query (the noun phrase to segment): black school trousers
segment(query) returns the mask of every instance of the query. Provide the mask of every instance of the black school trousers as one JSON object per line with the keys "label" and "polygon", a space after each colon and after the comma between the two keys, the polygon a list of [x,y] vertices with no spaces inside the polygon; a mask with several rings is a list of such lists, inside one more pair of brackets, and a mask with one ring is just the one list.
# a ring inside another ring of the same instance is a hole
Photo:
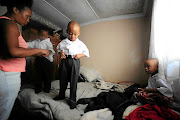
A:
{"label": "black school trousers", "polygon": [[35,90],[39,91],[40,92],[43,88],[43,91],[48,93],[50,91],[51,87],[51,82],[53,70],[53,62],[50,62],[47,58],[43,57],[36,57],[35,60],[35,67],[36,71],[35,76],[36,77],[35,80]]}
{"label": "black school trousers", "polygon": [[69,102],[72,103],[76,103],[76,95],[77,85],[80,69],[80,61],[78,58],[77,60],[74,58],[65,58],[67,59],[62,59],[60,66],[59,73],[60,71],[60,89],[59,96],[64,97],[65,97],[65,92],[67,88],[68,82],[70,82],[70,97]]}

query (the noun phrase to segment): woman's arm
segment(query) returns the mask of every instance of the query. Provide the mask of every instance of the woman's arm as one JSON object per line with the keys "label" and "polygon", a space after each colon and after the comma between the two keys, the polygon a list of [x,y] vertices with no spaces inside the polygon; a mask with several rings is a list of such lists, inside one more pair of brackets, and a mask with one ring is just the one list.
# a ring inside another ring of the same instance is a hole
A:
{"label": "woman's arm", "polygon": [[49,55],[49,51],[48,50],[40,49],[28,49],[19,47],[19,43],[18,39],[19,35],[19,31],[18,27],[16,23],[12,21],[8,21],[6,25],[5,26],[5,37],[7,42],[7,46],[11,55],[14,57],[20,57],[35,56],[39,56],[43,55],[47,56]]}

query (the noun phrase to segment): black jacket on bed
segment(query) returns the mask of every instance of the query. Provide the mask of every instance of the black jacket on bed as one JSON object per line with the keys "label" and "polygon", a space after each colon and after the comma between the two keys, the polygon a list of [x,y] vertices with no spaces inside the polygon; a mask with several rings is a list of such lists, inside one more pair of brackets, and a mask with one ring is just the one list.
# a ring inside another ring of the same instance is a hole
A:
{"label": "black jacket on bed", "polygon": [[77,101],[78,104],[88,104],[84,112],[86,112],[96,110],[107,108],[109,108],[112,112],[114,116],[114,120],[120,120],[122,119],[122,115],[126,108],[130,105],[135,104],[135,102],[130,100],[132,99],[131,98],[134,93],[139,91],[138,88],[141,87],[140,84],[134,84],[124,90],[126,91],[122,93],[123,92],[112,91],[106,92],[102,92],[95,97],[89,98],[82,98]]}
{"label": "black jacket on bed", "polygon": [[82,98],[77,101],[78,104],[88,104],[88,105],[85,110],[84,112],[86,112],[96,110],[107,108],[108,108],[113,112],[114,116],[114,120],[121,120],[122,116],[122,115],[124,111],[129,105],[133,104],[123,93],[114,91],[109,91],[111,92],[103,92],[99,94],[98,95],[97,97],[87,98]]}

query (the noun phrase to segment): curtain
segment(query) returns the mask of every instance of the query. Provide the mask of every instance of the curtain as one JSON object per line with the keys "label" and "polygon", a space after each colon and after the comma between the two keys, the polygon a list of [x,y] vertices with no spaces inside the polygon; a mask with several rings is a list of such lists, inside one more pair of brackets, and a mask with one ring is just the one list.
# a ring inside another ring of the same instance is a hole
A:
{"label": "curtain", "polygon": [[159,66],[158,79],[162,79],[167,81],[172,87],[175,99],[180,103],[180,29],[180,12],[179,14],[180,8],[180,0],[154,0],[153,4],[152,15],[151,34],[149,52],[149,58],[158,58],[159,62]]}

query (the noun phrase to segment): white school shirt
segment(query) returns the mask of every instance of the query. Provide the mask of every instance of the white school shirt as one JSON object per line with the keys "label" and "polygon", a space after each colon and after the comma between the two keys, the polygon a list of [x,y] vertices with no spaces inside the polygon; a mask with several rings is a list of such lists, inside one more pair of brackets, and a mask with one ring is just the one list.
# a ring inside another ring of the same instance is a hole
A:
{"label": "white school shirt", "polygon": [[85,44],[77,38],[75,41],[71,41],[67,38],[63,40],[57,45],[57,51],[60,52],[62,51],[65,52],[66,55],[70,55],[83,54],[87,56],[85,57],[90,57],[89,55],[89,51]]}
{"label": "white school shirt", "polygon": [[28,48],[34,48],[43,49],[50,50],[51,51],[50,55],[46,57],[50,62],[53,62],[53,56],[55,53],[54,49],[53,51],[53,47],[52,43],[51,43],[49,38],[48,38],[44,40],[42,40],[38,39],[31,42],[27,42],[28,46]]}
{"label": "white school shirt", "polygon": [[148,79],[148,86],[146,88],[156,89],[164,95],[168,97],[172,97],[173,95],[172,88],[171,87],[165,80],[159,79],[158,80],[158,76],[157,78],[158,74],[156,74],[152,76]]}

